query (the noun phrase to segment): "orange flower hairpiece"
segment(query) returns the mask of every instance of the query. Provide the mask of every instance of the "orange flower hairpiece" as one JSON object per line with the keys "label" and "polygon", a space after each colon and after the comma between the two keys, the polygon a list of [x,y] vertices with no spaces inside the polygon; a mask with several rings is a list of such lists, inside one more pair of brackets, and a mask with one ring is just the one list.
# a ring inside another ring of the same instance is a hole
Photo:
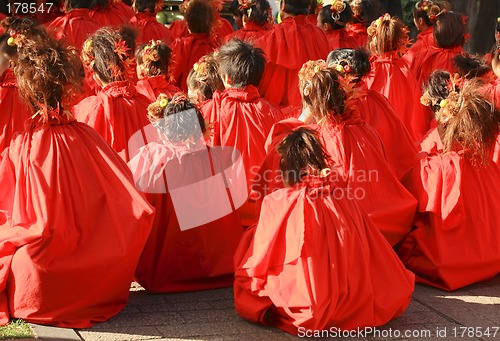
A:
{"label": "orange flower hairpiece", "polygon": [[115,48],[114,50],[117,55],[118,55],[119,59],[123,61],[125,60],[129,57],[128,53],[129,49],[126,45],[126,42],[122,39],[118,40],[120,41],[115,42]]}

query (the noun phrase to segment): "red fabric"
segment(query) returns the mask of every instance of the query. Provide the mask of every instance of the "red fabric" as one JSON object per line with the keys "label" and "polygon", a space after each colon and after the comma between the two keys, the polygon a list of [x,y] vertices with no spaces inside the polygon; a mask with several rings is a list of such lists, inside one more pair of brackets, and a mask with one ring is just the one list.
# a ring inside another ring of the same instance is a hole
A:
{"label": "red fabric", "polygon": [[257,88],[252,85],[249,85],[242,89],[230,88],[221,93],[215,92],[212,102],[212,110],[206,118],[215,124],[214,125],[212,142],[214,146],[229,146],[234,147],[240,151],[243,161],[248,184],[250,184],[257,171],[257,169],[265,155],[264,145],[269,132],[274,124],[283,118],[282,112],[260,96]]}
{"label": "red fabric", "polygon": [[11,140],[17,132],[21,132],[25,130],[26,120],[31,117],[31,113],[29,109],[19,96],[16,79],[14,72],[10,69],[6,69],[0,77],[0,154],[9,145]]}
{"label": "red fabric", "polygon": [[[211,222],[186,230],[181,230],[170,191],[172,183],[176,185],[180,182],[191,184],[212,177],[214,173],[209,165],[219,157],[213,149],[209,154],[206,147],[197,152],[189,153],[186,148],[175,146],[167,142],[166,144],[151,143],[145,146],[134,159],[128,162],[134,177],[152,205],[157,209],[152,231],[144,249],[136,271],[136,279],[146,290],[159,293],[184,291],[203,290],[231,286],[233,282],[233,256],[243,231],[242,227],[235,210]],[[204,214],[203,210],[193,214]]]}
{"label": "red fabric", "polygon": [[384,96],[373,90],[368,90],[365,82],[362,81],[356,84],[357,89],[360,93],[355,105],[359,110],[361,117],[372,127],[376,130],[382,140],[387,158],[387,161],[397,178],[403,176],[417,161],[417,149],[413,140],[402,122],[397,115],[389,102]]}
{"label": "red fabric", "polygon": [[156,20],[156,15],[152,13],[146,12],[140,12],[130,19],[130,24],[138,30],[138,34],[136,40],[137,45],[148,43],[152,40],[161,40],[170,47],[174,39],[173,35],[167,27]]}
{"label": "red fabric", "polygon": [[410,302],[414,286],[414,275],[405,269],[390,246],[355,200],[344,198],[337,199],[335,187],[315,179],[307,178],[304,183],[272,193],[264,199],[259,224],[245,231],[235,256],[235,274],[234,295],[236,311],[243,317],[253,322],[273,325],[292,334],[297,334],[300,327],[312,331],[335,327],[345,330],[382,325],[402,314]]}
{"label": "red fabric", "polygon": [[298,106],[302,106],[298,83],[298,73],[303,64],[309,60],[326,59],[330,51],[327,38],[323,30],[309,23],[305,16],[301,15],[291,18],[286,18],[279,24],[274,26],[270,32],[259,39],[255,41],[255,45],[263,49],[267,60],[267,63],[263,78],[259,85],[259,90],[262,96],[272,103],[281,107],[285,107],[291,105]]}
{"label": "red fabric", "polygon": [[75,116],[78,120],[87,124],[94,128],[113,148],[125,161],[129,161],[138,150],[131,149],[129,140],[136,132],[140,131],[144,132],[143,128],[149,124],[147,117],[147,106],[151,103],[146,97],[137,93],[134,87],[129,83],[125,81],[111,83],[102,89],[96,96],[92,96],[82,101],[74,107],[74,112]]}
{"label": "red fabric", "polygon": [[338,29],[334,30],[330,30],[325,32],[328,40],[330,51],[342,48],[357,48],[357,42],[349,36],[348,32],[344,29]]}
{"label": "red fabric", "polygon": [[193,66],[201,57],[211,53],[219,46],[208,33],[204,33],[200,34],[191,34],[175,41],[172,46],[172,74],[177,84],[182,91],[187,93],[188,90],[186,81],[189,73]]}
{"label": "red fabric", "polygon": [[87,328],[98,322],[107,320],[122,310],[126,304],[134,271],[151,228],[154,210],[136,189],[129,170],[126,165],[103,139],[91,128],[77,121],[54,117],[46,124],[33,122],[29,130],[17,136],[3,153],[0,165],[0,231],[0,324],[8,323],[8,317],[21,318],[27,322],[73,328]]}
{"label": "red fabric", "polygon": [[137,82],[136,87],[137,92],[145,96],[152,102],[156,101],[159,94],[165,94],[169,97],[173,97],[174,94],[181,91],[180,89],[173,84],[169,83],[165,78],[165,76],[156,76],[152,77],[147,77],[142,79]]}
{"label": "red fabric", "polygon": [[356,45],[355,48],[360,47],[365,47],[366,49],[368,37],[366,25],[362,23],[352,23],[347,26],[348,31],[350,38],[354,40]]}
{"label": "red fabric", "polygon": [[309,14],[305,16],[307,17],[306,18],[308,22],[315,26],[317,26],[317,14]]}
{"label": "red fabric", "polygon": [[446,49],[430,46],[427,50],[415,54],[410,68],[417,78],[417,81],[420,86],[427,82],[431,73],[435,70],[446,70],[453,74],[456,72],[452,59],[457,55],[465,53],[462,47],[458,46],[450,49]]}
{"label": "red fabric", "polygon": [[421,90],[416,80],[414,75],[403,60],[397,57],[395,53],[390,53],[380,56],[374,55],[371,60],[372,66],[371,70],[365,79],[369,89],[379,92],[387,98],[393,107],[396,113],[404,124],[414,141],[418,140],[429,130],[432,117],[426,109],[420,102]]}
{"label": "red fabric", "polygon": [[[232,33],[234,31],[231,25],[228,20],[224,18],[219,16],[217,19],[214,29],[213,38],[215,40],[218,42],[224,41],[225,36]],[[170,26],[169,28],[174,37],[174,39],[188,36],[190,34],[186,24],[186,20],[175,20]]]}
{"label": "red fabric", "polygon": [[490,73],[480,78],[484,83],[482,89],[484,93],[489,100],[493,102],[497,109],[500,110],[500,79],[495,76],[493,72],[488,72]]}
{"label": "red fabric", "polygon": [[92,11],[91,14],[92,19],[100,24],[101,27],[106,26],[110,26],[117,27],[122,25],[128,23],[130,19],[134,14],[130,7],[120,2],[118,3],[114,3],[105,8],[98,8]]}
{"label": "red fabric", "polygon": [[101,25],[90,17],[91,13],[90,9],[74,9],[63,16],[55,19],[48,25],[47,30],[54,36],[56,40],[63,40],[69,45],[76,47],[78,51],[81,51],[83,44],[88,37],[101,27]]}
{"label": "red fabric", "polygon": [[254,22],[245,22],[243,28],[239,30],[233,32],[227,35],[224,39],[226,42],[233,38],[237,38],[245,41],[252,42],[256,40],[266,34],[270,30],[267,28],[259,25]]}
{"label": "red fabric", "polygon": [[418,198],[419,203],[412,232],[407,236],[398,249],[398,253],[405,265],[417,275],[417,282],[437,287],[446,290],[454,290],[493,277],[500,272],[500,231],[498,227],[498,213],[500,209],[500,201],[498,195],[500,191],[500,167],[492,162],[486,167],[473,166],[461,156],[454,153],[441,154],[434,154],[423,158],[420,164],[410,171],[405,180],[408,188]]}
{"label": "red fabric", "polygon": [[[354,112],[351,118],[337,125],[323,126],[311,126],[319,131],[322,142],[331,158],[332,163],[340,176],[339,180],[354,199],[358,199],[375,224],[392,246],[396,245],[410,230],[415,212],[416,200],[401,184],[391,170],[386,160],[385,154],[381,139],[375,130],[358,117],[358,113]],[[263,198],[266,194],[284,186],[279,171],[279,157],[275,149],[291,129],[301,126],[302,122],[295,119],[287,119],[275,125],[266,142],[267,155],[262,164],[251,188],[253,197]]]}
{"label": "red fabric", "polygon": [[170,30],[174,38],[174,40],[178,38],[181,38],[190,34],[187,28],[186,21],[184,20],[174,20],[170,26],[169,27]]}
{"label": "red fabric", "polygon": [[426,30],[419,33],[416,40],[405,54],[403,58],[408,65],[412,65],[414,57],[418,53],[426,52],[431,46],[435,47],[435,43],[433,33],[433,25]]}

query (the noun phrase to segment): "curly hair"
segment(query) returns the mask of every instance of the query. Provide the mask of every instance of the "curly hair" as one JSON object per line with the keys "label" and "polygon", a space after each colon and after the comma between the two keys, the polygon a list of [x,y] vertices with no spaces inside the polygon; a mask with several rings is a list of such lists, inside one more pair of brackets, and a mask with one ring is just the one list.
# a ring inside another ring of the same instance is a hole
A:
{"label": "curly hair", "polygon": [[176,143],[180,143],[188,141],[193,138],[199,139],[206,130],[205,123],[202,115],[197,106],[190,101],[184,93],[177,93],[169,100],[166,95],[162,94],[158,96],[157,100],[148,106],[148,117],[154,126],[170,141]]}
{"label": "curly hair", "polygon": [[337,117],[340,117],[345,111],[345,94],[340,85],[338,72],[334,68],[330,67],[322,60],[316,61],[309,61],[304,64],[299,72],[299,87],[303,102],[307,105],[318,122],[322,122],[325,120],[337,121]]}
{"label": "curly hair", "polygon": [[282,171],[284,183],[290,186],[300,182],[302,177],[307,174],[308,170],[312,169],[318,172],[328,167],[327,161],[330,157],[320,142],[318,136],[317,132],[309,128],[304,127],[300,127],[287,135],[284,139],[277,147],[277,152],[280,157],[280,170]]}
{"label": "curly hair", "polygon": [[105,27],[99,29],[87,39],[83,45],[82,54],[82,59],[85,65],[89,68],[104,82],[109,83],[119,81],[127,80],[134,71],[132,67],[131,53],[135,46],[135,31],[127,27],[122,29],[122,31],[116,30],[109,27]]}
{"label": "curly hair", "polygon": [[138,47],[136,51],[135,56],[137,64],[142,70],[145,76],[149,77],[163,75],[167,75],[172,51],[164,42],[160,41],[152,41],[147,44],[143,44]]}
{"label": "curly hair", "polygon": [[14,37],[18,53],[17,63],[15,69],[18,84],[19,92],[33,111],[41,116],[44,121],[48,119],[49,112],[70,108],[81,89],[83,78],[83,69],[76,50],[66,47],[61,43],[52,38],[43,27],[37,26],[33,20],[29,18],[20,19],[8,18],[3,23],[10,35]]}
{"label": "curly hair", "polygon": [[201,58],[190,71],[187,78],[187,86],[192,91],[198,91],[203,96],[204,100],[212,99],[213,94],[216,90],[223,91],[224,89],[224,85],[219,72],[219,66],[212,53]]}
{"label": "curly hair", "polygon": [[[440,103],[447,98],[451,90],[450,88],[451,80],[451,75],[448,71],[440,70],[435,70],[430,76],[427,82],[423,87],[424,94],[420,100],[422,105],[430,107],[436,114],[440,109]],[[457,91],[459,89],[452,89]]]}
{"label": "curly hair", "polygon": [[408,30],[405,24],[398,17],[391,17],[388,13],[373,21],[367,31],[369,38],[369,46],[372,53],[380,55],[389,52],[398,51],[402,48],[404,48],[409,44]]}

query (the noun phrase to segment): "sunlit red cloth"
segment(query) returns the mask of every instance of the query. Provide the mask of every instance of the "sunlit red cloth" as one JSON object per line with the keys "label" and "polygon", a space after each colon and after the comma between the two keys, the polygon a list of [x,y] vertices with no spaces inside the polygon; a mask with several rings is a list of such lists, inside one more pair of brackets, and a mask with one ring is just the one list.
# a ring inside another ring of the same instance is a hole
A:
{"label": "sunlit red cloth", "polygon": [[[406,190],[393,173],[387,161],[381,138],[375,130],[359,117],[359,113],[355,111],[346,120],[339,123],[325,126],[310,126],[318,131],[322,142],[331,158],[332,164],[339,176],[339,186],[343,186],[351,197],[358,200],[378,228],[393,247],[410,232],[417,202],[415,198]],[[288,119],[280,122],[274,126],[266,142],[267,155],[263,161],[251,187],[253,197],[261,200],[266,194],[283,187],[282,177],[279,171],[279,157],[276,151],[276,147],[290,131],[304,124],[296,119]]]}
{"label": "sunlit red cloth", "polygon": [[[128,81],[114,82],[102,88],[96,96],[89,97],[82,101],[74,107],[74,114],[77,120],[86,123],[95,129],[113,148],[127,163],[138,150],[132,147],[130,140],[133,135],[137,132],[143,131],[143,128],[149,124],[147,117],[147,107],[151,102],[148,98],[143,95],[137,93],[134,87]],[[145,135],[143,143],[147,143],[150,139]]]}
{"label": "sunlit red cloth", "polygon": [[[145,192],[149,201],[157,209],[152,231],[143,252],[136,271],[136,279],[146,290],[158,293],[201,290],[232,286],[234,278],[233,273],[233,256],[243,231],[243,228],[235,211],[229,210],[221,215],[193,228],[185,229],[181,212],[177,210],[179,203],[179,192],[184,191],[187,196],[195,200],[196,204],[189,206],[190,214],[204,217],[211,210],[205,209],[199,191],[197,196],[193,196],[193,186],[204,182],[209,189],[213,184],[208,182],[217,174],[221,175],[219,164],[224,157],[219,150],[209,149],[204,146],[195,152],[187,147],[166,142],[162,144],[151,143],[142,148],[139,153],[129,164],[139,189]],[[221,205],[228,192],[223,189],[223,196],[215,205]],[[212,192],[216,192],[218,188],[213,188]]]}
{"label": "sunlit red cloth", "polygon": [[25,130],[26,120],[32,115],[29,109],[19,96],[16,79],[13,70],[7,68],[0,77],[0,154],[9,145],[12,138],[17,132],[21,132]]}
{"label": "sunlit red cloth", "polygon": [[386,97],[394,108],[394,110],[407,129],[414,141],[419,140],[429,129],[432,116],[420,102],[421,90],[417,82],[413,73],[407,66],[405,62],[394,53],[388,53],[384,55],[373,55],[371,59],[372,66],[371,70],[365,79],[369,89],[377,91]]}
{"label": "sunlit red cloth", "polygon": [[403,176],[417,161],[417,149],[413,140],[402,122],[387,99],[379,93],[368,89],[365,82],[361,81],[356,84],[356,90],[359,94],[354,104],[359,111],[362,118],[372,127],[377,131],[383,143],[387,161],[397,178]]}
{"label": "sunlit red cloth", "polygon": [[310,14],[306,15],[306,17],[309,22],[310,23],[315,26],[317,26],[317,14]]}
{"label": "sunlit red cloth", "polygon": [[64,15],[55,19],[48,25],[47,30],[52,34],[55,39],[64,41],[66,44],[74,46],[79,51],[81,51],[83,44],[88,37],[101,27],[99,23],[91,18],[91,13],[90,9],[78,8],[72,10]]}
{"label": "sunlit red cloth", "polygon": [[490,100],[495,105],[498,110],[500,110],[500,79],[495,76],[493,72],[489,72],[488,74],[480,78],[483,82],[482,90],[489,101]]}
{"label": "sunlit red cloth", "polygon": [[[226,35],[230,34],[234,31],[230,22],[226,19],[220,16],[217,17],[215,25],[213,29],[214,33],[212,35],[214,40],[219,43],[224,41]],[[186,24],[186,20],[175,20],[170,26],[169,28],[175,39],[184,37],[190,34]]]}
{"label": "sunlit red cloth", "polygon": [[433,25],[426,30],[419,33],[416,40],[402,58],[406,62],[408,66],[411,66],[415,57],[416,53],[426,52],[431,46],[435,47],[435,43],[433,33]]}
{"label": "sunlit red cloth", "polygon": [[368,37],[366,25],[362,23],[352,23],[347,26],[348,31],[350,38],[354,40],[356,45],[356,47],[361,47],[366,48],[367,44]]}
{"label": "sunlit red cloth", "polygon": [[122,25],[128,23],[130,19],[134,16],[133,10],[128,6],[120,1],[118,1],[111,4],[105,8],[98,8],[92,11],[91,15],[93,20],[97,21],[101,26],[110,26],[117,27]]}
{"label": "sunlit red cloth", "polygon": [[191,34],[175,41],[172,46],[172,63],[171,61],[172,75],[175,80],[178,87],[183,91],[187,93],[188,88],[186,83],[187,77],[194,64],[202,57],[215,51],[220,45],[214,41],[213,37],[206,33],[202,33],[200,34]]}
{"label": "sunlit red cloth", "polygon": [[49,122],[44,124],[36,118],[31,123],[29,130],[17,136],[3,153],[0,163],[0,279],[0,324],[7,324],[9,317],[21,318],[27,322],[73,328],[87,328],[98,322],[107,320],[122,310],[127,303],[131,281],[142,250],[148,237],[153,219],[154,210],[136,189],[126,164],[95,130],[84,124],[62,116],[51,116]]}
{"label": "sunlit red cloth", "polygon": [[403,266],[390,246],[355,200],[351,200],[336,194],[338,188],[315,177],[305,177],[304,182],[289,188],[281,189],[269,195],[264,199],[258,224],[246,230],[235,254],[235,274],[234,295],[236,311],[244,318],[254,322],[275,326],[292,334],[297,334],[299,330],[320,330],[335,327],[345,330],[382,325],[403,313],[410,301],[414,287],[414,275]]}
{"label": "sunlit red cloth", "polygon": [[155,101],[159,94],[164,94],[171,98],[175,93],[180,92],[179,88],[166,80],[165,76],[154,76],[152,77],[146,77],[138,81],[136,85],[136,89],[138,93],[143,95],[147,97],[151,102]]}
{"label": "sunlit red cloth", "polygon": [[156,16],[154,13],[144,12],[140,12],[130,19],[130,24],[138,30],[138,34],[136,40],[137,45],[148,43],[152,40],[161,40],[170,47],[174,39],[173,35],[167,27],[156,20]]}
{"label": "sunlit red cloth", "polygon": [[498,213],[500,209],[500,201],[498,195],[500,191],[500,169],[498,164],[491,162],[486,166],[473,165],[457,153],[452,152],[445,154],[432,154],[424,157],[418,165],[408,173],[404,181],[406,185],[419,201],[413,229],[398,248],[398,253],[404,264],[417,275],[417,282],[437,287],[446,290],[454,290],[493,277],[500,272],[500,231],[498,227]]}
{"label": "sunlit red cloth", "polygon": [[453,57],[465,53],[462,47],[460,46],[448,49],[439,48],[431,45],[426,51],[419,52],[415,54],[413,61],[410,67],[412,71],[417,78],[417,83],[421,86],[427,82],[432,72],[436,70],[446,70],[453,74],[457,71],[453,63]]}
{"label": "sunlit red cloth", "polygon": [[330,30],[325,32],[329,43],[329,47],[331,51],[341,48],[357,48],[358,44],[355,40],[350,37],[346,29],[342,29]]}
{"label": "sunlit red cloth", "polygon": [[224,41],[228,41],[233,38],[237,38],[245,41],[252,42],[269,32],[269,28],[259,25],[252,21],[248,22],[245,22],[243,27],[239,30],[233,32],[224,37]]}
{"label": "sunlit red cloth", "polygon": [[272,103],[281,107],[285,107],[291,105],[298,106],[302,106],[298,83],[298,73],[303,64],[309,60],[326,59],[330,51],[327,38],[323,30],[309,23],[305,16],[299,15],[300,16],[286,18],[280,24],[274,25],[272,30],[262,37],[255,41],[255,46],[262,48],[265,53],[267,63],[263,78],[259,85],[259,91],[264,98]]}

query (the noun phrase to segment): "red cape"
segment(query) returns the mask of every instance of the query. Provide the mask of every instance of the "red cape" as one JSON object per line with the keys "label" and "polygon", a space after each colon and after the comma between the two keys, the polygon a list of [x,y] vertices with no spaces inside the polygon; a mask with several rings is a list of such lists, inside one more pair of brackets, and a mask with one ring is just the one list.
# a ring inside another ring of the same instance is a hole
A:
{"label": "red cape", "polygon": [[148,12],[140,12],[130,19],[130,24],[138,30],[138,34],[136,40],[137,46],[144,43],[148,43],[152,40],[161,40],[170,47],[174,39],[173,35],[167,27],[156,20],[156,15]]}
{"label": "red cape", "polygon": [[156,101],[159,94],[165,94],[169,97],[173,97],[174,94],[181,91],[179,88],[172,84],[167,81],[164,76],[155,76],[153,77],[147,77],[142,79],[137,82],[136,87],[137,92],[145,96],[152,102]]}
{"label": "red cape", "polygon": [[277,191],[265,197],[258,225],[246,230],[235,255],[235,274],[234,295],[236,311],[243,317],[253,322],[272,325],[296,335],[301,327],[306,330],[319,330],[335,327],[345,330],[382,325],[401,314],[409,304],[414,287],[414,275],[405,269],[390,246],[355,200],[337,199],[334,185],[324,184],[317,180],[309,178],[304,183]]}
{"label": "red cape", "polygon": [[358,44],[355,40],[350,37],[346,29],[338,29],[334,30],[330,30],[325,32],[329,43],[329,47],[331,51],[342,48],[357,48]]}
{"label": "red cape", "polygon": [[[340,177],[339,181],[346,189],[350,196],[358,199],[379,230],[393,246],[400,242],[410,230],[413,220],[417,203],[415,198],[404,188],[393,173],[387,161],[381,139],[375,130],[358,117],[358,113],[354,112],[351,118],[337,125],[323,126],[311,126],[318,130],[323,144],[331,157],[331,161]],[[261,198],[278,188],[282,188],[283,184],[279,170],[279,158],[275,148],[291,130],[303,125],[301,121],[294,119],[287,119],[276,124],[269,135],[266,145],[267,154],[251,188],[253,198]]]}
{"label": "red cape", "polygon": [[191,34],[175,41],[172,46],[172,74],[177,84],[182,91],[187,93],[188,90],[186,81],[189,73],[193,66],[201,57],[211,53],[219,46],[207,32],[202,34]]}
{"label": "red cape", "polygon": [[354,24],[349,24],[347,27],[349,35],[350,38],[354,40],[356,44],[354,48],[358,48],[361,47],[366,48],[367,44],[368,37],[366,25],[362,23],[352,23]]}
{"label": "red cape", "polygon": [[[226,35],[230,34],[234,32],[232,26],[227,19],[219,16],[213,29],[214,33],[213,34],[213,39],[219,42],[224,41]],[[169,28],[175,39],[176,38],[181,38],[190,35],[189,31],[186,24],[185,20],[175,20],[170,26]]]}
{"label": "red cape", "polygon": [[266,34],[269,30],[268,28],[258,25],[254,22],[245,22],[243,28],[239,30],[233,32],[224,37],[224,41],[226,42],[233,38],[237,38],[245,41],[252,42],[256,40]]}
{"label": "red cape", "polygon": [[448,153],[443,155],[435,154],[424,157],[419,164],[406,175],[405,182],[410,191],[418,198],[419,202],[413,230],[400,245],[398,252],[404,264],[417,275],[417,282],[437,287],[446,290],[454,290],[493,277],[500,272],[500,232],[498,228],[498,213],[500,209],[500,200],[498,196],[500,192],[500,167],[492,162],[487,166],[474,166],[456,153]]}
{"label": "red cape", "polygon": [[63,16],[55,19],[48,25],[47,30],[53,35],[56,40],[63,40],[69,45],[73,46],[79,51],[81,51],[83,44],[88,37],[101,27],[99,23],[90,17],[91,15],[91,11],[87,9],[74,9]]}
{"label": "red cape", "polygon": [[32,115],[30,110],[24,102],[20,99],[15,75],[11,69],[7,69],[0,77],[0,154],[9,145],[11,140],[17,132],[21,132],[25,130],[26,120]]}
{"label": "red cape", "polygon": [[361,95],[357,99],[355,105],[359,110],[361,117],[372,127],[377,131],[383,143],[388,163],[398,179],[406,173],[417,161],[417,149],[413,140],[404,125],[395,112],[392,106],[386,98],[378,92],[368,89],[365,82],[361,81],[356,86]]}
{"label": "red cape", "polygon": [[0,231],[0,325],[8,322],[9,315],[14,318],[21,318],[27,322],[73,328],[87,328],[98,322],[107,320],[122,310],[126,305],[135,268],[150,231],[154,213],[153,209],[136,189],[129,170],[124,162],[96,132],[87,125],[63,118],[54,118],[47,124],[33,123],[28,131],[16,137],[3,155],[0,165]]}
{"label": "red cape", "polygon": [[262,96],[272,103],[281,107],[285,107],[289,105],[302,106],[298,83],[298,73],[303,64],[309,60],[326,59],[330,51],[327,38],[323,30],[309,23],[305,16],[302,15],[291,18],[286,18],[279,24],[274,26],[271,31],[259,39],[255,41],[255,45],[263,49],[267,60],[267,63],[263,78],[259,85],[259,90]]}
{"label": "red cape", "polygon": [[395,54],[391,53],[383,56],[373,56],[371,61],[372,65],[371,72],[364,78],[367,84],[369,89],[377,91],[386,97],[407,129],[414,141],[418,140],[429,130],[432,117],[420,102],[421,90],[416,80],[414,75],[403,60],[398,58]]}
{"label": "red cape", "polygon": [[457,55],[465,53],[462,47],[460,46],[448,49],[439,48],[431,45],[427,50],[415,54],[410,68],[417,78],[417,81],[420,87],[427,82],[431,73],[435,70],[446,70],[453,74],[456,72],[452,59]]}
{"label": "red cape", "polygon": [[482,89],[484,93],[488,100],[492,102],[499,111],[500,109],[500,79],[495,76],[491,70],[487,75],[481,78],[484,82]]}
{"label": "red cape", "polygon": [[[147,107],[150,103],[147,97],[137,93],[132,85],[125,81],[111,83],[102,89],[96,96],[92,96],[82,101],[74,107],[74,115],[78,120],[87,124],[94,128],[113,148],[125,161],[130,160],[137,151],[137,146],[133,146],[129,140],[137,131],[143,131],[143,127],[147,126],[149,122],[147,118]],[[144,137],[144,143],[150,140],[146,137]]]}
{"label": "red cape", "polygon": [[412,65],[414,57],[418,53],[426,52],[431,46],[435,47],[433,32],[433,25],[424,31],[419,33],[416,40],[402,58],[408,65]]}
{"label": "red cape", "polygon": [[[167,142],[166,144],[151,143],[142,148],[139,153],[129,164],[139,188],[145,192],[149,201],[157,209],[152,231],[144,249],[136,271],[136,279],[146,290],[158,293],[201,290],[232,286],[233,280],[233,256],[242,233],[243,229],[236,212],[230,209],[222,215],[190,229],[182,229],[175,200],[179,201],[178,193],[183,190],[191,197],[195,184],[205,180],[214,179],[215,174],[210,165],[221,159],[220,150],[207,151],[206,147],[194,152],[188,152],[185,146],[176,146]],[[200,216],[209,212],[198,195],[190,209],[193,214]],[[218,205],[222,202],[218,200],[214,205]],[[221,193],[227,197],[225,190]]]}
{"label": "red cape", "polygon": [[91,16],[93,20],[99,23],[101,27],[106,26],[110,26],[117,27],[128,23],[130,19],[134,16],[134,13],[130,7],[121,2],[112,4],[105,8],[99,8],[92,11]]}

